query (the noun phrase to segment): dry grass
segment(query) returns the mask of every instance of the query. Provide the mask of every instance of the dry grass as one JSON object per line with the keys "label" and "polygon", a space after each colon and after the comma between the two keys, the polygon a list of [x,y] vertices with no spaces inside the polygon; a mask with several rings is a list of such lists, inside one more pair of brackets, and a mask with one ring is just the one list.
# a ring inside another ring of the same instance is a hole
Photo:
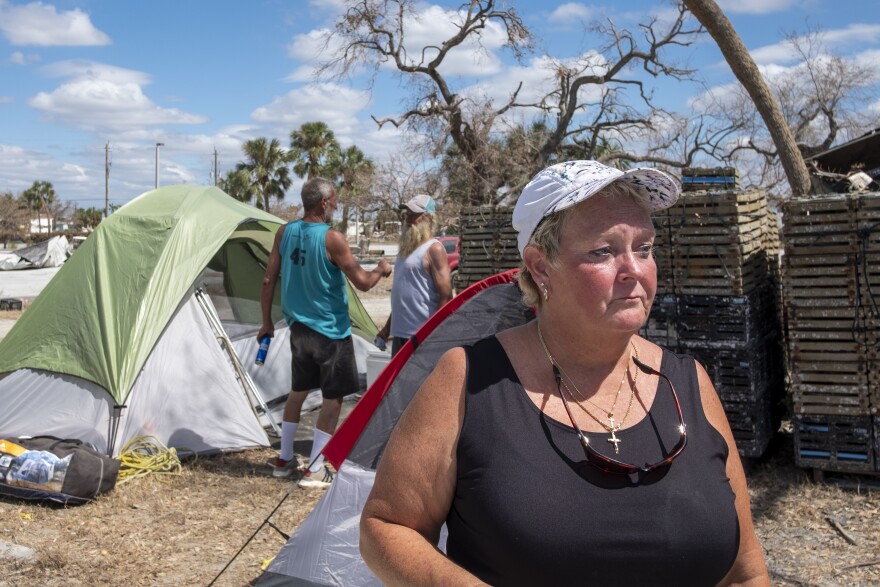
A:
{"label": "dry grass", "polygon": [[[55,507],[8,499],[0,501],[0,533],[4,540],[37,550],[38,559],[34,564],[0,559],[0,586],[54,586],[87,585],[93,586],[208,585],[291,488],[293,492],[272,519],[281,529],[292,530],[307,516],[323,491],[297,489],[291,482],[273,478],[267,460],[276,453],[268,448],[186,462],[183,474],[171,478],[148,477],[129,481],[92,503],[74,507]],[[248,585],[260,575],[262,562],[273,557],[285,542],[281,535],[266,526],[219,579],[217,585]]]}
{"label": "dry grass", "polygon": [[22,316],[23,310],[0,310],[0,320],[16,320]]}
{"label": "dry grass", "polygon": [[[186,462],[184,473],[178,477],[137,479],[125,484],[93,503],[69,508],[49,507],[16,500],[0,500],[0,536],[5,540],[37,550],[39,559],[33,564],[0,559],[0,586],[100,586],[207,585],[259,527],[293,484],[272,477],[267,461],[275,452],[264,449]],[[864,488],[842,489],[837,483],[813,483],[806,472],[793,467],[791,437],[782,435],[767,456],[752,469],[749,480],[757,532],[765,550],[774,585],[792,586],[869,585],[880,583],[880,553],[880,491]],[[266,525],[215,584],[240,586],[252,584],[260,576],[262,563],[274,556],[286,541],[275,531]],[[271,519],[286,532],[294,531],[324,492],[295,488]],[[853,485],[872,481],[863,477],[835,477]],[[835,518],[854,545],[826,520]]]}
{"label": "dry grass", "polygon": [[[759,539],[763,545],[774,585],[796,586],[871,585],[880,584],[880,485],[877,477],[835,474],[827,474],[825,482],[812,482],[810,472],[798,469],[793,464],[793,445],[791,435],[779,434],[766,457],[748,475],[753,515]],[[837,521],[838,530],[830,520]]]}

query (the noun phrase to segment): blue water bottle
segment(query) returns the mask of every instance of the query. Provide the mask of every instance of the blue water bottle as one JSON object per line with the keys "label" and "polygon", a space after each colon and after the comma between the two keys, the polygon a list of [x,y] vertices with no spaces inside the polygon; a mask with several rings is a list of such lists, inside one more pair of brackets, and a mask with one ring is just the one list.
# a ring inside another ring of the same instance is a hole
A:
{"label": "blue water bottle", "polygon": [[255,364],[259,365],[263,365],[265,361],[270,343],[272,338],[268,335],[264,335],[260,340],[259,348],[256,355]]}

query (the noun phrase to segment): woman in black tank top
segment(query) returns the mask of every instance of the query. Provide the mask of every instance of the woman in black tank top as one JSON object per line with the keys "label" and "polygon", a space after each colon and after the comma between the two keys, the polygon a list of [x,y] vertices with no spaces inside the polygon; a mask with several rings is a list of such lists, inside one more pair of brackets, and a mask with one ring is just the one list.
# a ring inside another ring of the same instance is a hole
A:
{"label": "woman in black tank top", "polygon": [[[637,169],[623,173],[588,160],[554,165],[538,174],[520,195],[513,217],[523,261],[519,279],[525,303],[536,309],[536,319],[465,348],[447,351],[401,417],[384,454],[361,520],[361,551],[367,564],[387,584],[591,585],[696,585],[741,584],[770,585],[762,553],[754,531],[744,474],[723,409],[705,370],[690,357],[675,355],[636,335],[648,314],[657,287],[650,211],[671,205],[679,195],[675,181],[654,169]],[[449,532],[445,547],[438,543],[444,523]]]}

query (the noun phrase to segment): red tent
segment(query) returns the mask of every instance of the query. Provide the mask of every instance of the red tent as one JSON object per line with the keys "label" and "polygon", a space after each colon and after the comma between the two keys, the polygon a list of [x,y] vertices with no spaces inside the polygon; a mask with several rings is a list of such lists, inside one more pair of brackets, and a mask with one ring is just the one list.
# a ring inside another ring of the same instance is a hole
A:
{"label": "red tent", "polygon": [[[372,486],[376,468],[395,424],[413,396],[443,353],[456,346],[468,345],[502,330],[528,322],[535,314],[520,302],[521,294],[515,280],[517,269],[488,278],[467,288],[432,316],[388,364],[325,447],[322,454],[338,469],[337,478],[309,516],[281,550],[257,584],[261,587],[288,585],[382,585],[360,558],[358,544],[360,512]],[[439,547],[445,546],[445,531]]]}

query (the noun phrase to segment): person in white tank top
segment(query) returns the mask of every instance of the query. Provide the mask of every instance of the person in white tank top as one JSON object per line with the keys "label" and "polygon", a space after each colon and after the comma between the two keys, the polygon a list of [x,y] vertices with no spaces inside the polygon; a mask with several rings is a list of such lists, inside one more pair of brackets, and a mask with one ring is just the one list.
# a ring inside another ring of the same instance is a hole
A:
{"label": "person in white tank top", "polygon": [[397,353],[404,343],[411,338],[427,319],[452,298],[452,288],[447,255],[443,246],[433,235],[434,214],[436,210],[435,200],[425,193],[414,197],[401,206],[405,213],[404,229],[400,238],[398,255],[395,264],[391,300],[391,315],[377,336],[383,341],[392,339],[391,356]]}

